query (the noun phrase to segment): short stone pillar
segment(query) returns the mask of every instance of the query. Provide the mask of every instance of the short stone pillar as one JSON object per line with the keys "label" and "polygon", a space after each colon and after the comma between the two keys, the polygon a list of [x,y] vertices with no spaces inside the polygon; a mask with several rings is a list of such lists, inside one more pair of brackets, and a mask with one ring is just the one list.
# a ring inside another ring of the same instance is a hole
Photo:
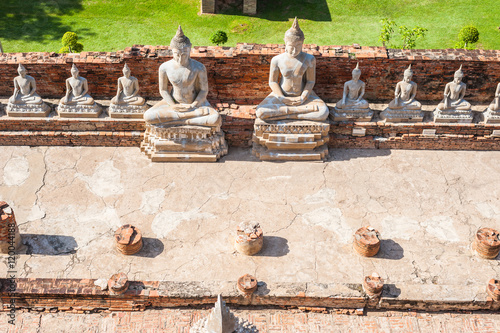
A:
{"label": "short stone pillar", "polygon": [[377,298],[381,296],[382,290],[384,285],[384,281],[378,274],[374,272],[370,276],[366,276],[363,281],[363,289],[367,295],[371,298]]}
{"label": "short stone pillar", "polygon": [[244,0],[243,3],[243,13],[249,15],[253,15],[257,14],[257,0]]}
{"label": "short stone pillar", "polygon": [[476,232],[472,246],[473,250],[481,257],[487,259],[493,259],[497,257],[500,251],[500,235],[498,231],[494,229],[490,228],[481,228]]}
{"label": "short stone pillar", "polygon": [[15,251],[21,244],[21,239],[18,227],[16,221],[15,217],[14,212],[10,206],[4,201],[0,201],[0,254],[9,254],[9,252]]}
{"label": "short stone pillar", "polygon": [[120,227],[115,233],[116,246],[117,250],[123,254],[127,255],[131,255],[136,253],[141,250],[143,245],[142,236],[140,230],[129,224],[127,224]]}
{"label": "short stone pillar", "polygon": [[239,224],[237,230],[237,234],[235,238],[234,245],[235,248],[239,253],[250,256],[258,253],[262,249],[263,245],[263,232],[258,223],[250,222],[243,222]]}
{"label": "short stone pillar", "polygon": [[380,236],[379,232],[372,227],[368,226],[369,227],[363,227],[357,230],[354,236],[354,240],[353,245],[355,250],[361,255],[366,257],[370,257],[374,256],[379,252],[380,248]]}
{"label": "short stone pillar", "polygon": [[495,302],[500,302],[500,280],[492,279],[490,280],[489,281],[487,287],[487,293],[490,298]]}
{"label": "short stone pillar", "polygon": [[240,292],[246,297],[250,297],[257,289],[257,279],[249,274],[245,274],[238,279],[237,283],[237,287]]}
{"label": "short stone pillar", "polygon": [[204,14],[215,14],[216,0],[201,0],[201,13]]}
{"label": "short stone pillar", "polygon": [[128,278],[126,274],[124,273],[117,273],[112,276],[108,281],[108,285],[110,293],[110,294],[119,295],[124,293],[127,291],[129,284]]}

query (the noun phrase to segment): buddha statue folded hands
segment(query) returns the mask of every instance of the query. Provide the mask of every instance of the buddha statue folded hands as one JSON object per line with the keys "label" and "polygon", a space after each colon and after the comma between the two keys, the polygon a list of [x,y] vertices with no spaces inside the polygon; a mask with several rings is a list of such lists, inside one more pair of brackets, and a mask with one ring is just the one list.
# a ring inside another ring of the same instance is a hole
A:
{"label": "buddha statue folded hands", "polygon": [[88,93],[88,84],[87,80],[79,75],[79,71],[73,63],[71,70],[71,77],[66,80],[66,94],[60,101],[57,110],[60,117],[98,117],[101,112],[101,108]]}
{"label": "buddha statue folded hands", "polygon": [[191,42],[179,26],[176,34],[172,40],[170,46],[174,58],[162,64],[159,69],[159,91],[163,99],[145,112],[143,116],[146,123],[146,130],[144,140],[141,145],[141,149],[154,161],[216,161],[227,152],[227,147],[221,127],[221,116],[210,104],[206,99],[208,92],[208,80],[205,66],[199,62],[190,58]]}
{"label": "buddha statue folded hands", "polygon": [[19,64],[18,69],[19,76],[14,79],[14,94],[9,98],[6,110],[9,116],[47,116],[50,111],[50,107],[44,103],[42,99],[36,92],[36,83],[34,78],[28,75],[26,70],[22,64]]}
{"label": "buddha statue folded hands", "polygon": [[463,122],[468,123],[472,122],[473,117],[472,115],[471,104],[464,99],[466,91],[466,84],[462,82],[464,75],[461,65],[460,68],[455,72],[453,81],[446,84],[444,92],[444,98],[441,103],[439,103],[436,109],[436,115],[435,122]]}
{"label": "buddha statue folded hands", "polygon": [[272,58],[270,66],[269,85],[272,92],[256,107],[256,114],[257,118],[254,127],[254,146],[253,153],[262,160],[324,160],[328,156],[327,141],[329,125],[327,121],[329,110],[325,102],[317,96],[313,90],[316,78],[316,61],[315,57],[302,51],[303,43],[305,38],[296,17],[291,27],[285,34],[285,52]]}

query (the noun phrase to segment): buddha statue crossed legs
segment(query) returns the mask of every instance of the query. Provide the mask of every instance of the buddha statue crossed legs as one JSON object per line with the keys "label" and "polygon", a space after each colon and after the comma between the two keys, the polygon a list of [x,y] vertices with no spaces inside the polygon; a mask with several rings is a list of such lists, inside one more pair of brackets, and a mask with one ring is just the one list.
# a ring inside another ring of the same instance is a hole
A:
{"label": "buddha statue crossed legs", "polygon": [[117,95],[112,98],[109,110],[110,117],[120,117],[127,118],[131,117],[138,118],[142,118],[144,112],[147,108],[146,101],[138,94],[139,90],[139,84],[137,78],[131,76],[131,72],[127,64],[125,64],[123,70],[124,75],[118,79]]}
{"label": "buddha statue crossed legs", "polygon": [[464,99],[466,88],[466,84],[462,82],[464,75],[462,71],[462,65],[455,73],[453,81],[446,84],[444,94],[444,98],[442,102],[438,104],[436,111],[437,113],[435,121],[438,122],[463,122],[468,123],[472,122],[471,104]]}
{"label": "buddha statue crossed legs", "polygon": [[324,160],[329,155],[326,147],[329,125],[327,121],[329,111],[326,103],[317,96],[313,90],[315,84],[316,70],[316,60],[313,55],[302,52],[304,36],[296,17],[292,26],[285,34],[285,52],[272,58],[270,66],[269,86],[272,92],[257,106],[256,113],[257,118],[254,128],[254,146],[253,153],[262,160]]}
{"label": "buddha statue crossed legs", "polygon": [[47,116],[50,111],[50,107],[44,103],[41,97],[36,92],[36,83],[34,78],[26,74],[26,70],[22,64],[19,64],[18,69],[19,76],[14,79],[14,91],[13,96],[10,96],[6,110],[9,116]]}
{"label": "buddha statue crossed legs", "polygon": [[[208,80],[205,66],[199,62],[190,58],[191,42],[179,26],[176,34],[172,40],[170,46],[172,51],[173,59],[162,64],[159,69],[159,91],[163,99],[144,113],[144,119],[146,123],[146,130],[144,140],[141,145],[141,149],[154,161],[216,161],[222,156],[227,154],[227,147],[221,127],[221,118],[219,114],[209,103],[206,98],[208,93]],[[169,83],[173,87],[169,92]]]}

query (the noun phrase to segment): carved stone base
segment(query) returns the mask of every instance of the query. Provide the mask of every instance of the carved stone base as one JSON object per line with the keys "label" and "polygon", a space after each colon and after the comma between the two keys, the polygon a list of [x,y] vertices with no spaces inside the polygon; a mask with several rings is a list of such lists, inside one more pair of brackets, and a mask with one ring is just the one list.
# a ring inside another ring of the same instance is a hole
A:
{"label": "carved stone base", "polygon": [[369,122],[373,115],[373,110],[369,109],[340,109],[336,108],[330,109],[330,118],[334,121],[348,121]]}
{"label": "carved stone base", "polygon": [[24,105],[8,103],[6,109],[7,115],[13,117],[47,117],[52,109],[46,104],[44,103],[38,105],[28,104],[22,104]]}
{"label": "carved stone base", "polygon": [[97,118],[101,114],[102,110],[101,106],[94,102],[94,105],[69,105],[59,104],[57,108],[58,115],[61,117],[70,118]]}
{"label": "carved stone base", "polygon": [[277,161],[282,160],[297,161],[302,160],[313,161],[311,160],[323,161],[328,158],[328,152],[329,130],[330,126],[328,121],[320,122],[291,120],[287,121],[266,122],[257,118],[254,125],[253,146],[252,153],[261,160]]}
{"label": "carved stone base", "polygon": [[385,119],[387,123],[388,122],[422,122],[424,117],[424,113],[420,110],[397,109],[397,110],[386,108],[380,115],[381,119]]}
{"label": "carved stone base", "polygon": [[494,111],[489,108],[488,108],[484,114],[485,123],[500,123],[500,110],[496,111]]}
{"label": "carved stone base", "polygon": [[471,123],[473,119],[473,115],[471,110],[448,110],[444,111],[442,110],[436,109],[435,114],[436,114],[434,122],[439,123]]}
{"label": "carved stone base", "polygon": [[144,112],[150,107],[146,103],[142,106],[136,105],[126,105],[128,106],[122,105],[110,104],[108,111],[110,118],[143,118]]}
{"label": "carved stone base", "polygon": [[215,162],[221,157],[227,154],[228,148],[224,135],[220,127],[184,126],[180,126],[164,127],[147,124],[143,142],[141,144],[141,150],[154,162]]}

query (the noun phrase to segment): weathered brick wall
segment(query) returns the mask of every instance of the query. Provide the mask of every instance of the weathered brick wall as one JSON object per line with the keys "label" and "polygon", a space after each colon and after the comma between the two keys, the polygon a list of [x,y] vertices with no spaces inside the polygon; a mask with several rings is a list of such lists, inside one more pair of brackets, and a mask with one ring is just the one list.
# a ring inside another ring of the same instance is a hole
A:
{"label": "weathered brick wall", "polygon": [[[315,90],[321,98],[328,102],[334,102],[341,98],[344,82],[350,79],[352,69],[358,60],[363,71],[362,78],[367,84],[366,98],[369,102],[388,101],[393,98],[395,84],[402,79],[403,71],[411,63],[415,73],[414,80],[419,86],[417,98],[422,101],[439,102],[442,98],[445,84],[453,79],[454,72],[462,64],[466,76],[464,80],[468,86],[466,99],[473,103],[488,103],[492,100],[496,86],[500,80],[500,50],[476,50],[472,51],[458,50],[389,50],[377,47],[331,46],[305,45],[305,51],[315,55],[317,59],[317,79]],[[108,53],[102,52],[83,52],[79,54],[33,53],[9,53],[0,55],[0,96],[8,96],[12,94],[13,88],[12,80],[17,74],[17,63],[22,62],[37,82],[39,95],[46,98],[61,98],[65,92],[65,79],[69,77],[71,64],[75,63],[80,70],[80,74],[88,80],[91,95],[95,98],[110,99],[116,94],[116,81],[122,74],[123,63],[127,62],[132,71],[132,75],[139,79],[143,96],[149,98],[159,98],[157,72],[159,65],[171,58],[171,51],[166,46],[135,46],[122,51]],[[204,63],[207,68],[210,87],[209,100],[214,103],[257,104],[269,94],[270,90],[268,86],[269,64],[272,57],[284,51],[284,45],[247,45],[239,44],[236,48],[220,47],[195,47],[191,57]]]}

